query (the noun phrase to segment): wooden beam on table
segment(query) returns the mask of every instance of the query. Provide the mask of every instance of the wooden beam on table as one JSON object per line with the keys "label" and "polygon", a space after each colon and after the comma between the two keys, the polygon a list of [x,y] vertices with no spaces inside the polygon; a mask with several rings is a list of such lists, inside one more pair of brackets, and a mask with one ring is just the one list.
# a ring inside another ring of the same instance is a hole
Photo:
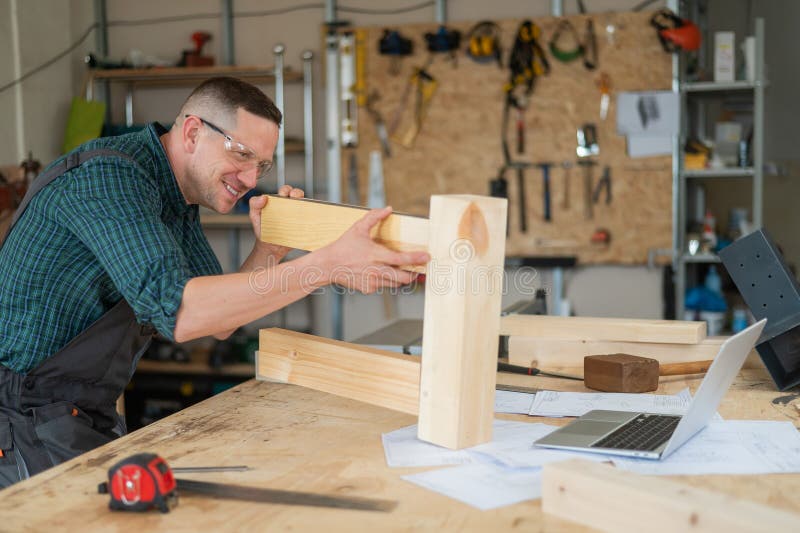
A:
{"label": "wooden beam on table", "polygon": [[730,495],[701,489],[655,476],[645,476],[619,470],[610,466],[582,460],[571,460],[544,465],[542,484],[542,508],[544,512],[603,531],[626,532],[723,531],[727,532],[790,531],[797,527],[800,516]]}
{"label": "wooden beam on table", "polygon": [[[267,205],[261,212],[261,240],[267,242],[300,250],[313,251],[328,245],[337,239],[368,212],[367,208],[336,204],[307,199],[294,199],[270,195]],[[373,229],[372,237],[375,241],[395,251],[427,251],[429,234],[429,220],[423,217],[393,213]],[[425,272],[425,266],[409,266],[404,269],[420,272]]]}
{"label": "wooden beam on table", "polygon": [[420,358],[357,345],[277,328],[261,329],[259,347],[256,362],[256,378],[294,384],[407,413],[416,415],[419,407]]}
{"label": "wooden beam on table", "polygon": [[567,368],[582,369],[584,364],[584,358],[588,356],[622,353],[642,357],[657,359],[661,364],[684,363],[714,359],[726,337],[709,337],[696,344],[654,343],[587,340],[557,339],[513,335],[508,338],[508,357],[511,364],[538,368],[544,370],[554,370]]}
{"label": "wooden beam on table", "polygon": [[524,315],[512,314],[501,318],[500,335],[519,336],[567,340],[645,342],[650,343],[696,344],[706,338],[706,323],[701,321],[650,320],[618,318],[567,317],[540,315]]}
{"label": "wooden beam on table", "polygon": [[501,305],[507,212],[507,203],[505,199],[468,195],[436,195],[431,197],[429,252],[431,256],[426,279],[424,314],[418,438],[450,449],[459,449],[491,441],[496,376],[498,336]]}

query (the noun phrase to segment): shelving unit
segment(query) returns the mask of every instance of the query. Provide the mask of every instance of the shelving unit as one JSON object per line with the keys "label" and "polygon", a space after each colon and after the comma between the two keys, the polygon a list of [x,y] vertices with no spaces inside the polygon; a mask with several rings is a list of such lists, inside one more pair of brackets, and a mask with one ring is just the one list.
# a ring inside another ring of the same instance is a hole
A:
{"label": "shelving unit", "polygon": [[[752,181],[751,205],[753,226],[758,229],[762,226],[763,214],[763,165],[764,111],[764,91],[766,84],[764,77],[764,47],[765,35],[764,20],[758,17],[755,21],[756,54],[755,81],[713,82],[687,82],[683,80],[683,64],[677,56],[673,66],[673,89],[680,93],[680,134],[673,147],[673,189],[676,194],[673,213],[674,235],[673,267],[675,274],[675,304],[676,318],[682,319],[685,311],[685,295],[687,287],[687,272],[691,265],[714,264],[722,263],[715,253],[691,254],[687,253],[687,185],[690,180],[709,179],[748,179]],[[684,155],[683,147],[686,143],[688,135],[688,103],[691,98],[701,96],[713,98],[732,94],[741,93],[752,97],[753,107],[753,138],[751,148],[752,167],[689,170],[683,169]]]}

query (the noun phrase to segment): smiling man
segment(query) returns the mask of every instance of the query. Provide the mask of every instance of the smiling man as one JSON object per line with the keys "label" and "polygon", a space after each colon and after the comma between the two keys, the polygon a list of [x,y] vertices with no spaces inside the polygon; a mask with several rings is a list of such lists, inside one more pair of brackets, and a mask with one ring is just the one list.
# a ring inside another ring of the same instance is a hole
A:
{"label": "smiling man", "polygon": [[[238,273],[223,274],[199,224],[198,205],[224,214],[270,170],[282,116],[271,100],[250,84],[231,78],[214,78],[202,84],[187,98],[170,131],[155,123],[136,133],[91,141],[51,164],[35,182],[17,212],[0,251],[0,489],[107,442],[125,431],[115,411],[115,399],[122,393],[154,331],[178,342],[211,335],[223,338],[239,327],[289,304],[333,281],[364,292],[411,282],[414,276],[396,266],[427,263],[427,253],[396,253],[371,241],[369,230],[392,212],[389,208],[370,211],[335,243],[292,261],[278,263],[289,250],[258,241]],[[269,199],[263,195],[250,200],[250,219],[257,236],[260,228],[260,213]],[[255,272],[282,283],[260,283],[257,291],[250,283]],[[284,186],[278,194],[302,198],[301,190]]]}

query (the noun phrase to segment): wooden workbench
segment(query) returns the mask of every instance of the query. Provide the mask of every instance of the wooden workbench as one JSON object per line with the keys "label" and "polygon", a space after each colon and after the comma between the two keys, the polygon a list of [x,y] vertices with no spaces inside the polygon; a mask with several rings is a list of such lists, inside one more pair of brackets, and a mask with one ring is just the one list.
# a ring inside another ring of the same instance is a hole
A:
{"label": "wooden workbench", "polygon": [[[539,501],[529,501],[491,511],[483,512],[402,480],[401,475],[428,469],[422,468],[387,468],[379,434],[416,423],[413,416],[299,387],[252,380],[89,453],[0,492],[0,531],[42,531],[46,530],[143,532],[148,531],[230,531],[323,529],[327,531],[398,530],[472,530],[583,531],[580,526],[542,514]],[[112,513],[107,509],[108,496],[96,494],[97,484],[105,479],[107,468],[120,458],[143,450],[159,453],[173,466],[226,465],[245,464],[255,468],[247,472],[182,475],[188,478],[294,490],[395,500],[400,504],[390,513],[298,507],[216,500],[184,493],[177,508],[170,513]],[[719,409],[725,419],[751,418],[800,421],[800,394],[777,392],[763,369],[745,369]],[[800,474],[780,475],[679,477],[692,485],[710,488],[800,513]],[[581,391],[583,383],[547,378],[500,374],[502,382],[533,387]],[[659,393],[673,393],[688,385],[694,392],[701,379],[667,378]],[[566,420],[534,418],[514,415],[497,415],[503,418],[564,424]]]}

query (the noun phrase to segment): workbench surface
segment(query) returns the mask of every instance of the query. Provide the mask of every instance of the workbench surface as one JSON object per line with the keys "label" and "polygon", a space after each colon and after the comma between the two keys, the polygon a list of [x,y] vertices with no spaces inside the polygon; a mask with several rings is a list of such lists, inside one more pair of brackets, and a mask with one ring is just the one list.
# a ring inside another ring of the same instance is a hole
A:
{"label": "workbench surface", "polygon": [[[484,512],[402,480],[400,475],[427,470],[423,468],[387,468],[379,435],[414,423],[416,417],[301,387],[251,380],[100,448],[0,492],[0,531],[205,531],[306,530],[323,528],[328,531],[413,530],[472,530],[583,531],[583,527],[542,514],[538,500]],[[251,471],[208,474],[183,474],[178,477],[281,489],[395,500],[399,506],[390,513],[314,508],[218,500],[183,493],[178,506],[167,515],[154,511],[146,514],[109,512],[107,495],[97,495],[97,484],[104,480],[109,467],[124,456],[146,451],[158,453],[172,466],[250,465]],[[763,369],[744,370],[718,410],[727,419],[791,420],[800,425],[800,394],[778,393]],[[800,474],[746,476],[679,476],[679,480],[800,513]],[[503,383],[562,390],[584,391],[582,382],[502,374]],[[695,392],[701,378],[663,378],[659,393],[675,393],[687,385]],[[500,418],[557,423],[568,421],[499,414]]]}

